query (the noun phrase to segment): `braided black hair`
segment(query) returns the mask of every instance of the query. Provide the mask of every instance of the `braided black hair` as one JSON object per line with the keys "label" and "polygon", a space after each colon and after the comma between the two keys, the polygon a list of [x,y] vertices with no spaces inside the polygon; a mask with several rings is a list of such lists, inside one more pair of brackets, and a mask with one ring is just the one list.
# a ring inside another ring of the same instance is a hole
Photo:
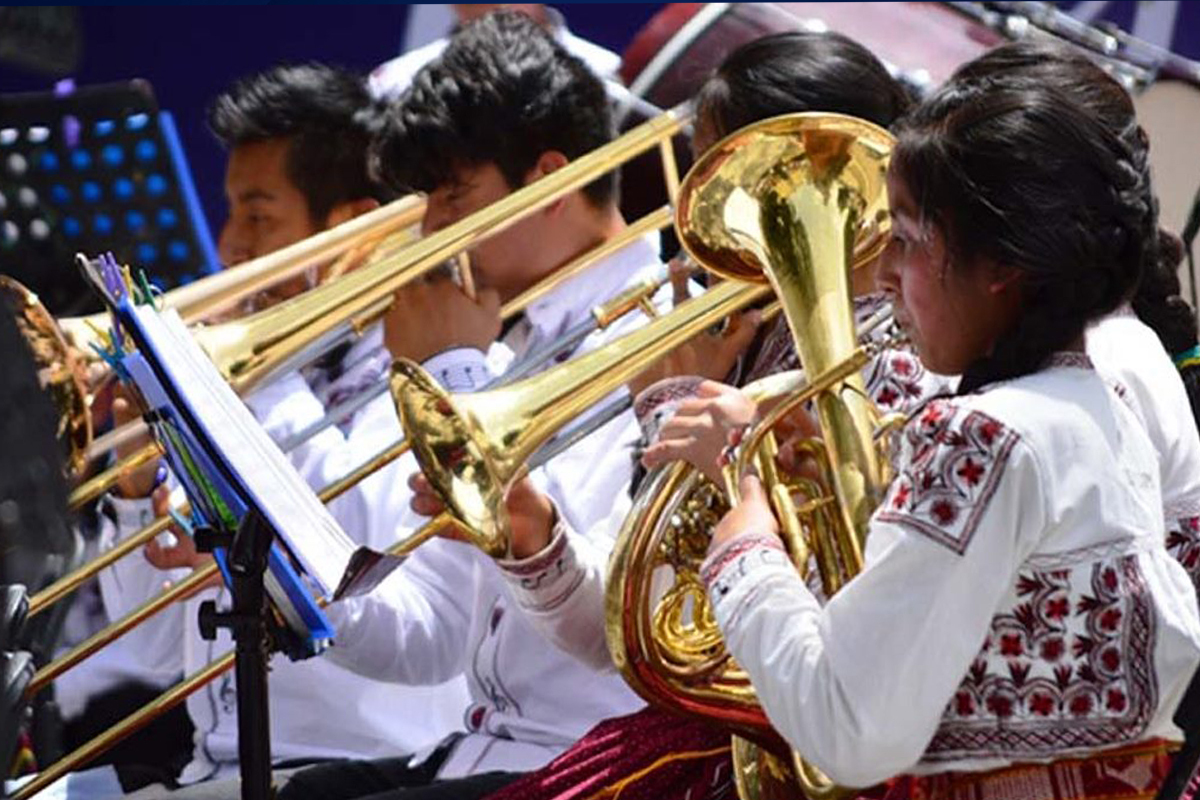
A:
{"label": "braided black hair", "polygon": [[[1099,66],[1080,52],[1052,42],[1033,40],[1024,40],[999,47],[960,68],[952,80],[964,83],[984,81],[998,84],[1021,80],[1038,80],[1061,89],[1120,138],[1127,149],[1131,166],[1140,175],[1146,203],[1152,215],[1152,226],[1145,243],[1141,278],[1130,303],[1140,320],[1155,331],[1167,352],[1176,358],[1196,347],[1198,342],[1196,313],[1183,298],[1178,272],[1183,256],[1182,244],[1175,235],[1158,226],[1158,200],[1153,191],[1149,161],[1149,140],[1144,130],[1137,122],[1134,104],[1125,89]],[[1200,425],[1200,364],[1192,364],[1180,368],[1196,420]]]}
{"label": "braided black hair", "polygon": [[[417,73],[410,87],[391,108],[384,128],[373,144],[371,162],[376,175],[399,190],[430,192],[453,181],[457,168],[493,162],[513,189],[521,187],[543,153],[554,150],[573,160],[612,140],[614,127],[605,87],[583,61],[567,52],[548,32],[524,13],[501,9],[470,22],[456,32],[440,56]],[[590,183],[583,192],[598,209],[617,200],[617,176],[614,171]]]}
{"label": "braided black hair", "polygon": [[892,161],[899,178],[907,185],[922,215],[936,224],[944,235],[951,262],[959,270],[984,261],[1010,265],[1021,271],[1021,316],[996,344],[992,353],[967,367],[959,391],[970,392],[984,384],[1027,374],[1040,368],[1050,355],[1078,340],[1088,322],[1110,312],[1132,295],[1155,240],[1156,214],[1140,155],[1125,136],[1118,135],[1058,86],[1032,75],[1012,75],[996,81],[970,75],[953,78],[898,126],[898,144]]}

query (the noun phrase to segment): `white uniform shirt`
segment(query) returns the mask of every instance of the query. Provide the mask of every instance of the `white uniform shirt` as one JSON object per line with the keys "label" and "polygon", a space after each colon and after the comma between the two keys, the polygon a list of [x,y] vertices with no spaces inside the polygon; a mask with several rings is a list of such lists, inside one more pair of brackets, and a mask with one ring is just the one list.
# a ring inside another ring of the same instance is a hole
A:
{"label": "white uniform shirt", "polygon": [[992,769],[1015,762],[1045,761],[1159,737],[1180,738],[1170,719],[1200,659],[1200,619],[1189,577],[1164,548],[1157,454],[1134,413],[1082,356],[1060,358],[1040,373],[990,387],[974,395],[934,400],[912,419],[902,435],[901,471],[871,522],[864,571],[822,608],[793,570],[774,537],[751,532],[711,554],[702,573],[730,652],[749,673],[768,717],[782,735],[839,784],[864,787],[897,774]]}
{"label": "white uniform shirt", "polygon": [[[605,602],[609,547],[597,547],[594,542],[615,539],[633,503],[627,491],[615,500],[611,512],[584,536],[566,519],[561,520],[550,543],[542,552],[526,559],[500,562],[511,591],[540,632],[559,647],[600,672],[614,670],[605,635]],[[935,395],[949,391],[949,379],[927,371],[913,353],[906,349],[885,349],[863,369],[864,386],[881,411],[907,413]],[[766,338],[752,373],[758,377],[799,366],[782,319]],[[646,401],[653,388],[639,396],[639,406],[645,404],[643,425],[655,435],[684,397],[654,405]],[[855,321],[859,326],[883,307],[882,295],[871,294],[855,300]],[[881,339],[891,333],[885,330],[876,334]]]}
{"label": "white uniform shirt", "polygon": [[[182,666],[179,654],[178,625],[164,623],[139,625],[55,680],[55,698],[65,719],[71,719],[83,713],[90,698],[131,682],[165,690],[180,679]],[[186,569],[169,573],[147,570],[138,565],[131,569],[125,562],[142,561],[140,555],[131,555],[86,582],[69,601],[71,605],[64,624],[61,651],[79,644],[112,621],[111,610],[121,597],[147,598],[161,590],[164,581],[186,577]],[[139,529],[153,520],[147,503],[144,512],[120,525],[103,512],[98,514],[98,526],[94,536],[85,538],[83,563],[87,563],[113,548],[123,535]]]}
{"label": "white uniform shirt", "polygon": [[[366,679],[320,657],[295,663],[281,655],[272,659],[269,677],[272,755],[276,762],[321,758],[368,758],[417,751],[457,727],[467,698],[462,678],[449,674],[444,685],[414,689]],[[238,754],[235,681],[232,669],[188,698],[188,710],[196,729],[195,756],[180,778],[183,783],[236,774]],[[314,423],[325,411],[299,373],[292,373],[259,389],[245,400],[271,438],[279,442]],[[233,648],[226,631],[211,643],[200,638],[196,621],[199,605],[205,599],[227,600],[227,591],[213,589],[172,607],[138,636],[173,637],[177,662],[188,675]],[[159,591],[168,575],[152,567],[140,554],[130,556],[102,574],[102,580],[118,584],[121,590],[104,593],[108,613],[115,619]],[[295,467],[315,487],[322,479],[318,467],[327,462],[327,454],[345,451],[344,437],[332,427],[294,449],[288,456]],[[132,532],[149,519],[148,502],[114,500],[121,531]],[[391,542],[365,538],[352,529],[349,536],[379,550]]]}
{"label": "white uniform shirt", "polygon": [[1128,399],[1138,413],[1159,456],[1160,474],[1169,550],[1188,570],[1195,585],[1200,589],[1200,439],[1185,388],[1178,371],[1153,330],[1139,320],[1130,308],[1126,307],[1088,327],[1086,335],[1086,349],[1100,371],[1111,376],[1128,390]]}
{"label": "white uniform shirt", "polygon": [[[642,704],[616,675],[600,676],[547,643],[513,603],[495,563],[467,544],[437,539],[423,546],[371,595],[334,604],[328,609],[340,633],[329,656],[366,675],[408,683],[435,681],[460,669],[465,671],[472,699],[465,721],[467,733],[442,768],[441,778],[489,770],[530,770],[544,765],[600,720],[635,710]],[[532,475],[536,483],[553,498],[563,516],[586,530],[607,513],[629,482],[632,465],[630,454],[639,432],[632,413],[627,411]],[[636,241],[555,290],[526,311],[524,320],[509,331],[503,343],[519,356],[551,341],[588,316],[591,309],[638,279],[665,273],[653,238]],[[405,458],[379,476],[369,489],[379,493],[351,512],[354,502],[332,506],[343,525],[365,524],[401,535],[425,521],[408,510],[407,478],[417,468]],[[424,366],[437,377],[476,386],[490,375],[487,356],[477,351],[459,348],[433,358]],[[363,437],[378,446],[399,436],[399,427],[390,398],[365,410],[351,433],[351,442]],[[588,351],[644,322],[637,313],[586,339],[579,351]],[[608,534],[594,546],[605,551],[613,544]],[[659,307],[669,304],[669,291],[658,294]],[[345,515],[364,514],[357,520]]]}
{"label": "white uniform shirt", "polygon": [[[439,56],[448,44],[448,38],[441,38],[381,64],[372,71],[368,80],[368,86],[372,95],[378,99],[394,99],[408,89],[416,73],[427,64]],[[544,7],[549,19],[548,30],[559,43],[571,54],[581,59],[594,73],[602,78],[616,78],[621,62],[620,57],[604,48],[573,35],[568,29],[561,13],[549,7]]]}

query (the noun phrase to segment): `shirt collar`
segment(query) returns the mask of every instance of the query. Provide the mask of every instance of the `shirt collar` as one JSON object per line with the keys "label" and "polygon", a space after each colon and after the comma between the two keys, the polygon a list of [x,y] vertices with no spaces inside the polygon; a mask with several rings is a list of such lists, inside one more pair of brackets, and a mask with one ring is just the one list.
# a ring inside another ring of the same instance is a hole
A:
{"label": "shirt collar", "polygon": [[530,305],[524,312],[528,322],[540,337],[551,338],[559,335],[588,316],[593,308],[611,299],[644,272],[662,272],[662,264],[659,259],[657,234],[653,233],[637,239],[570,279]]}

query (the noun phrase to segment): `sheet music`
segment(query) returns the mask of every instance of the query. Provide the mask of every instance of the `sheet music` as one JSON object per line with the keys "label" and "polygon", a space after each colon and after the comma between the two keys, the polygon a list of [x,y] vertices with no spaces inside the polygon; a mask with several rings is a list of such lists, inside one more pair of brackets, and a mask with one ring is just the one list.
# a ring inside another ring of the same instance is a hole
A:
{"label": "sheet music", "polygon": [[157,364],[170,375],[173,385],[186,388],[184,402],[248,497],[279,534],[283,542],[326,597],[343,583],[346,570],[359,546],[348,537],[232,390],[191,336],[174,310],[159,312],[148,306],[138,306],[132,310],[157,353]]}

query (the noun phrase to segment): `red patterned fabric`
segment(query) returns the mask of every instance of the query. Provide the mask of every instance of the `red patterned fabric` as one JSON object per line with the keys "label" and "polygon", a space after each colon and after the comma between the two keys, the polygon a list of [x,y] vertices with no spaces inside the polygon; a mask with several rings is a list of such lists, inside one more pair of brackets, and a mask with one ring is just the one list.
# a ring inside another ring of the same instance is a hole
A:
{"label": "red patterned fabric", "polygon": [[981,412],[959,408],[950,399],[934,399],[910,420],[903,433],[902,445],[909,452],[902,462],[908,465],[892,484],[877,516],[879,520],[900,525],[962,554],[966,549],[999,481],[1011,450],[1020,436],[995,419]]}
{"label": "red patterned fabric", "polygon": [[930,763],[971,758],[1001,757],[1025,761],[1063,752],[1087,750],[1138,741],[1158,704],[1153,658],[1155,620],[1148,591],[1134,554],[1098,560],[1089,570],[1028,572],[1017,575],[1017,606],[996,613],[982,649],[944,713],[942,721],[921,762]]}
{"label": "red patterned fabric", "polygon": [[983,773],[943,773],[927,776],[904,776],[892,782],[881,800],[1152,800],[1165,779],[1171,764],[1170,746],[1160,739],[1076,759],[1064,759],[1046,764],[1022,764]]}
{"label": "red patterned fabric", "polygon": [[488,796],[487,800],[600,800],[619,796],[620,800],[722,800],[734,798],[729,734],[710,724],[685,719],[654,708],[647,708],[634,714],[601,722],[567,751],[545,767]]}
{"label": "red patterned fabric", "polygon": [[1200,594],[1200,517],[1192,516],[1173,521],[1167,537],[1167,549],[1171,554],[1184,568],[1191,578],[1194,586]]}

